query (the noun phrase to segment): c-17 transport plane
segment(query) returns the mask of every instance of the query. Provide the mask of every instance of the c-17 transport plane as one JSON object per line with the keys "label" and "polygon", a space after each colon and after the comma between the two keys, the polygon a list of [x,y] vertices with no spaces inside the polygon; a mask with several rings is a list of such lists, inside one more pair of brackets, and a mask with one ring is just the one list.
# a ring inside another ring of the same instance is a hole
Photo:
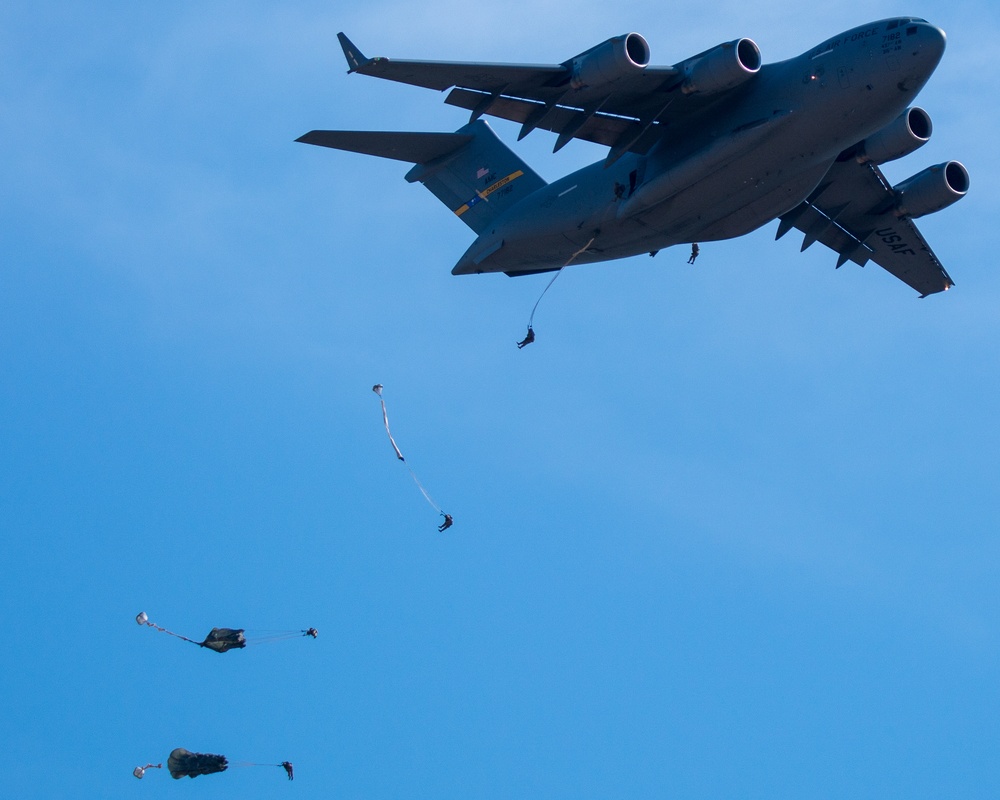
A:
{"label": "c-17 transport plane", "polygon": [[[651,66],[648,43],[637,32],[614,37],[559,64],[495,64],[366,58],[344,34],[338,34],[350,71],[437,90],[452,89],[444,102],[471,111],[471,121],[454,133],[313,130],[296,141],[413,163],[405,179],[422,183],[478,235],[452,270],[454,275],[501,271],[512,276],[557,270],[571,263],[593,263],[658,251],[666,247],[740,237],[777,218],[779,239],[793,227],[804,233],[802,250],[818,241],[838,254],[836,265],[876,263],[926,297],[954,285],[912,220],[940,210],[966,195],[970,178],[964,165],[953,160],[927,168],[893,187],[878,165],[905,156],[928,141],[933,127],[928,113],[910,105],[942,59],[946,34],[921,18],[902,17],[873,22],[836,35],[793,59],[764,65],[757,44],[746,37],[727,42],[671,66]],[[610,147],[605,159],[548,184],[497,137],[481,116],[489,115],[521,123],[518,141],[536,128],[556,133],[555,151],[575,137]]]}

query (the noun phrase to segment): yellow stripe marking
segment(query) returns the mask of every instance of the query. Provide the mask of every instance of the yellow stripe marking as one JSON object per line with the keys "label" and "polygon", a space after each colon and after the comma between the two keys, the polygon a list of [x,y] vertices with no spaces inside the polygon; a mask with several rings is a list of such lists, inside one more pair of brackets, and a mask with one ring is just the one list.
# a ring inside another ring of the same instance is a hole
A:
{"label": "yellow stripe marking", "polygon": [[[482,200],[488,200],[489,195],[516,179],[524,175],[523,170],[516,170],[516,171],[497,181],[482,191],[477,190],[476,195]],[[459,216],[463,215],[471,206],[468,202],[456,210],[455,214]]]}

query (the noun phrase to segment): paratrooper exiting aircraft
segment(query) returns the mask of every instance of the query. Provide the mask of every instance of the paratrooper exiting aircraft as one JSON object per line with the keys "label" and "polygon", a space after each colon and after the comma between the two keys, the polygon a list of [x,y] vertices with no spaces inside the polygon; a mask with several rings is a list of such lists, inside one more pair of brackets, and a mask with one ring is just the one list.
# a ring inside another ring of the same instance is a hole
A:
{"label": "paratrooper exiting aircraft", "polygon": [[[471,111],[471,121],[454,133],[382,132],[312,130],[296,141],[413,163],[405,179],[421,182],[478,235],[452,270],[453,274],[503,272],[512,276],[557,270],[566,265],[607,261],[686,244],[740,237],[777,218],[779,238],[794,227],[804,232],[803,249],[818,241],[838,253],[837,264],[875,262],[924,296],[948,289],[953,282],[912,221],[944,208],[967,194],[970,175],[960,162],[950,161],[928,168],[894,186],[887,181],[878,165],[907,155],[928,141],[933,127],[928,113],[910,104],[935,70],[945,49],[945,33],[922,19],[905,17],[873,22],[836,35],[795,58],[764,65],[757,44],[746,37],[725,43],[671,66],[651,66],[648,43],[637,32],[614,37],[558,65],[438,62],[365,57],[343,33],[338,36],[352,72],[449,92],[445,102]],[[496,137],[481,115],[489,115],[521,123],[519,140],[538,127],[556,133],[555,151],[575,137],[610,147],[607,158],[548,184]]]}

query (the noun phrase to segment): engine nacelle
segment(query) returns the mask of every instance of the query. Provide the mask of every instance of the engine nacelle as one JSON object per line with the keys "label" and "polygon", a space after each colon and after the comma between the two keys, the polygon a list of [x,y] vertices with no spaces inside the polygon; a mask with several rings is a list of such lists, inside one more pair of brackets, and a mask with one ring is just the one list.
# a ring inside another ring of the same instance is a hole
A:
{"label": "engine nacelle", "polygon": [[718,46],[682,64],[683,80],[680,88],[684,94],[701,93],[709,94],[734,88],[747,80],[759,71],[762,62],[759,48],[751,39],[741,38]]}
{"label": "engine nacelle", "polygon": [[650,52],[646,39],[636,33],[630,33],[615,37],[571,59],[571,74],[570,84],[575,89],[606,86],[645,68],[649,64]]}
{"label": "engine nacelle", "polygon": [[859,144],[853,154],[859,163],[873,162],[878,165],[910,154],[928,141],[932,133],[933,128],[929,114],[919,107],[911,107],[905,111],[894,121]]}
{"label": "engine nacelle", "polygon": [[967,170],[960,162],[951,161],[930,167],[893,187],[896,198],[895,213],[902,217],[918,218],[945,208],[963,197],[968,191],[970,180]]}

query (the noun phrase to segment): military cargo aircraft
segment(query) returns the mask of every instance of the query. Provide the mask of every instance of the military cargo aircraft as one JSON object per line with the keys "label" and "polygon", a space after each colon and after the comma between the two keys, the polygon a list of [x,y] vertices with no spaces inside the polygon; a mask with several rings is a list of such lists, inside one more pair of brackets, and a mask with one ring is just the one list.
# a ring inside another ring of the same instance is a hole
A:
{"label": "military cargo aircraft", "polygon": [[[793,227],[804,233],[803,250],[818,241],[837,253],[836,265],[876,263],[924,296],[948,289],[954,284],[912,220],[940,210],[967,194],[970,174],[958,160],[927,168],[893,187],[878,165],[905,156],[928,141],[933,127],[928,113],[911,104],[940,61],[945,48],[945,33],[921,18],[902,17],[873,22],[836,35],[793,59],[764,65],[758,45],[746,37],[727,42],[671,66],[651,66],[648,42],[636,32],[614,37],[557,65],[468,63],[367,58],[343,33],[338,35],[351,72],[439,90],[452,89],[444,102],[471,111],[471,121],[454,133],[313,130],[296,141],[413,163],[405,179],[422,183],[478,235],[452,270],[453,274],[503,272],[512,276],[557,270],[571,263],[594,263],[657,251],[671,246],[740,237],[777,218],[779,239]],[[607,158],[548,184],[496,136],[481,116],[489,115],[521,123],[518,141],[536,128],[556,133],[555,151],[575,137],[609,147]]]}

